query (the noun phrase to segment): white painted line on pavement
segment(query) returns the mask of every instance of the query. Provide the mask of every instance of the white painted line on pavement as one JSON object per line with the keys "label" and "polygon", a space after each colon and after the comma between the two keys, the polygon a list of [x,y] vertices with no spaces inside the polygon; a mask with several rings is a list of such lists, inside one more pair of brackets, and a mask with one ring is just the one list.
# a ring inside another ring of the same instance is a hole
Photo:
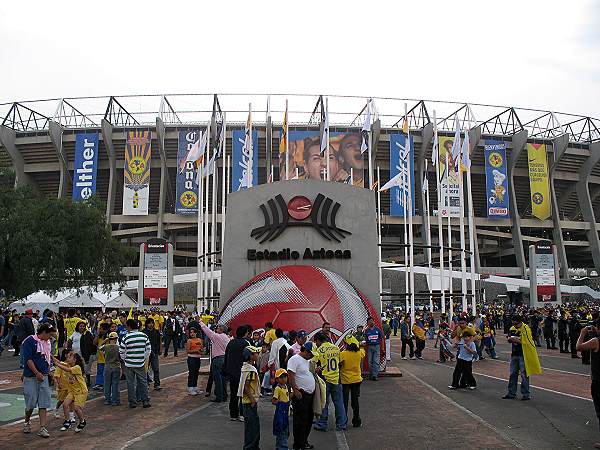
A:
{"label": "white painted line on pavement", "polygon": [[336,435],[337,449],[340,450],[349,450],[349,446],[346,439],[345,432],[343,431],[336,431]]}
{"label": "white painted line on pavement", "polygon": [[186,413],[168,422],[161,426],[139,436],[126,442],[120,449],[123,450],[136,443],[141,441],[146,438],[151,436],[176,423],[188,417],[213,405],[213,403],[207,403]]}
{"label": "white painted line on pavement", "polygon": [[467,414],[479,422],[493,431],[516,447],[523,450],[526,449],[522,445],[508,436],[500,432],[500,430],[491,424],[486,421],[481,417],[458,403],[446,395],[441,392],[433,386],[418,377],[412,373],[408,370],[404,369],[405,373],[406,373],[420,383],[429,389],[433,392],[437,394],[450,404],[454,406]]}
{"label": "white painted line on pavement", "polygon": [[[565,396],[578,399],[587,401],[592,402],[593,400],[591,399],[555,390],[534,385],[530,383],[530,387],[533,388]],[[508,383],[508,379],[498,377],[478,372],[473,371],[473,374],[484,377]],[[422,360],[425,362],[434,365],[444,367],[449,369],[454,370],[454,367],[439,363]],[[399,355],[396,351],[391,353]]]}

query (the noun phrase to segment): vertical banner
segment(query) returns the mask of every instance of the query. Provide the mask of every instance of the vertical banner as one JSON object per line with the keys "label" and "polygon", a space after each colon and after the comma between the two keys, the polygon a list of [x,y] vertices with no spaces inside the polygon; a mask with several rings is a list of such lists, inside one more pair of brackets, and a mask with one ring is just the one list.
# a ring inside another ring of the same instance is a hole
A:
{"label": "vertical banner", "polygon": [[[415,183],[414,160],[414,141],[411,135],[410,140],[410,153],[406,161],[401,160],[401,154],[404,154],[406,145],[406,135],[402,133],[390,135],[390,179],[397,175],[402,171],[406,171],[406,177],[403,182],[408,182],[408,173],[412,174],[409,187],[412,200],[412,215],[415,216],[415,191],[414,187]],[[405,213],[405,208],[403,190],[400,186],[395,186],[390,189],[390,216],[403,217]],[[408,216],[409,212],[408,203],[406,206],[406,215]],[[407,191],[406,196],[407,200],[409,195]]]}
{"label": "vertical banner", "polygon": [[75,146],[73,183],[72,200],[77,201],[84,200],[96,193],[96,183],[98,163],[98,154],[99,132],[90,132],[88,133],[77,133]]}
{"label": "vertical banner", "polygon": [[534,246],[535,265],[537,290],[537,298],[539,302],[548,302],[557,301],[556,282],[553,245],[551,241],[538,241]]}
{"label": "vertical banner", "polygon": [[[236,192],[247,188],[247,171],[250,158],[249,149],[246,149],[245,138],[245,130],[233,130],[232,137],[232,192]],[[252,130],[253,154],[253,166],[252,171],[253,177],[253,185],[258,185],[258,134],[256,130]]]}
{"label": "vertical banner", "polygon": [[143,282],[143,306],[166,306],[168,301],[168,251],[169,247],[167,241],[161,238],[154,238],[148,240],[144,245]]}
{"label": "vertical banner", "polygon": [[546,146],[545,144],[541,144],[527,143],[527,149],[530,185],[532,215],[543,221],[551,216],[551,208]]}
{"label": "vertical banner", "polygon": [[484,148],[486,180],[487,206],[487,217],[491,219],[500,218],[509,218],[509,203],[506,152],[506,146],[503,141],[491,140],[486,140]]}
{"label": "vertical banner", "polygon": [[[452,148],[454,141],[454,137],[439,137],[439,159],[441,179],[440,181],[442,201],[438,208],[438,213],[447,218],[449,213],[451,217],[460,217],[459,173],[455,169],[456,165],[452,153]],[[448,163],[449,167],[446,167],[446,154],[448,157]]]}
{"label": "vertical banner", "polygon": [[123,207],[123,215],[148,215],[151,149],[151,138],[149,130],[141,131],[137,130],[135,131],[128,131],[126,135],[124,178]]}
{"label": "vertical banner", "polygon": [[197,129],[179,130],[178,142],[177,165],[176,190],[176,196],[175,213],[182,215],[197,215],[198,211],[198,197],[199,187],[196,181],[197,175],[196,166],[194,162],[186,162],[185,160],[188,153],[201,138],[201,130]]}
{"label": "vertical banner", "polygon": [[[361,145],[361,136],[359,132],[330,132],[330,163],[331,181],[349,183],[351,170],[353,177],[353,186],[364,187],[364,158],[360,151]],[[289,154],[289,169],[290,179],[295,178],[297,171],[299,179],[324,179],[324,171],[327,165],[325,153],[321,154],[320,149],[320,135],[318,130],[313,131],[289,131],[288,142]],[[284,148],[280,148],[279,158],[279,166],[280,180],[285,180],[285,172],[286,154]]]}

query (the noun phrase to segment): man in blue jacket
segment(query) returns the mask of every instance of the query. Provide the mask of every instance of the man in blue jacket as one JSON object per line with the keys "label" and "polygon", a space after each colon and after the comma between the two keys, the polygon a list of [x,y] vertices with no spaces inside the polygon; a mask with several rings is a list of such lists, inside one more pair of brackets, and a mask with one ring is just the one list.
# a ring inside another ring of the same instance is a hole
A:
{"label": "man in blue jacket", "polygon": [[375,325],[373,317],[368,317],[367,322],[367,326],[364,332],[367,345],[367,353],[370,375],[370,380],[377,381],[380,368],[379,362],[380,358],[380,346],[383,339],[383,333],[381,329]]}

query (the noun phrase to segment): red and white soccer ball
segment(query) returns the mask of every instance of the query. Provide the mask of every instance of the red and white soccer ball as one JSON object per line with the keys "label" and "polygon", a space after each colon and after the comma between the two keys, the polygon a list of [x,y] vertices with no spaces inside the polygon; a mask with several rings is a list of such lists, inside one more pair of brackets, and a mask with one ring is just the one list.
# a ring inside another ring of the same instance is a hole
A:
{"label": "red and white soccer ball", "polygon": [[333,333],[337,339],[337,343],[341,342],[346,334],[354,332],[358,325],[365,325],[368,317],[373,317],[377,326],[381,327],[380,319],[374,308],[361,292],[340,275],[332,271],[312,266],[299,265],[295,266],[281,266],[258,275],[238,289],[224,307],[219,320],[234,329],[239,325],[250,324],[256,329],[263,327],[265,323],[272,322],[275,328],[286,330],[305,330],[311,335],[321,329],[323,322],[329,322]]}

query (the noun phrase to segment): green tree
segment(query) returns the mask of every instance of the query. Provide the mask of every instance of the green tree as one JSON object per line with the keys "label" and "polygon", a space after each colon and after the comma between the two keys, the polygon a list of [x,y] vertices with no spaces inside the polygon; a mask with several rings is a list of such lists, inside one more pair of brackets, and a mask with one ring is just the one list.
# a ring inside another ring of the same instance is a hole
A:
{"label": "green tree", "polygon": [[129,265],[135,257],[135,251],[114,239],[105,218],[104,209],[94,198],[83,202],[52,198],[34,194],[30,188],[0,188],[0,285],[9,299],[22,298],[40,289],[52,294],[65,289],[81,289],[84,285],[96,289],[109,290],[111,284],[124,282],[120,267]]}

